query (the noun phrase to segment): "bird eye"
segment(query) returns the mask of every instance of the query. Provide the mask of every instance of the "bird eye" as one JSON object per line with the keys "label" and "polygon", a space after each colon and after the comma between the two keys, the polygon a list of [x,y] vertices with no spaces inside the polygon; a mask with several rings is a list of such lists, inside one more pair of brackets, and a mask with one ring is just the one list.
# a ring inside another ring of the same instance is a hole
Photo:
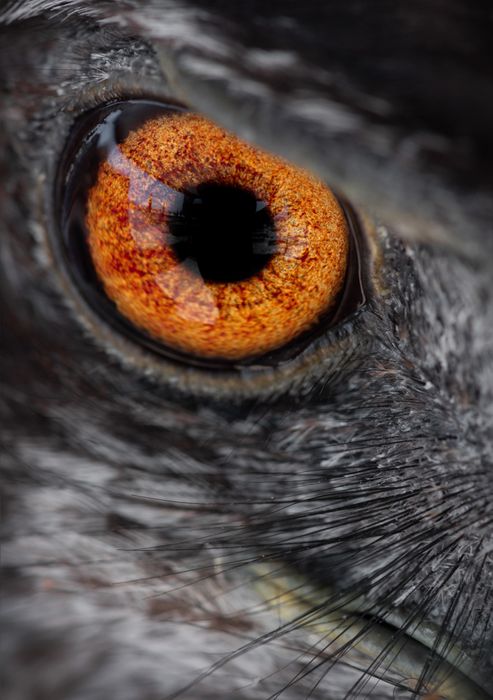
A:
{"label": "bird eye", "polygon": [[350,229],[345,211],[332,191],[312,174],[245,142],[200,115],[175,107],[137,100],[117,103],[95,110],[78,123],[66,151],[59,179],[60,219],[63,245],[71,266],[87,298],[117,324],[152,346],[185,357],[229,363],[250,361],[291,345],[321,325],[335,318],[347,284],[351,245]]}

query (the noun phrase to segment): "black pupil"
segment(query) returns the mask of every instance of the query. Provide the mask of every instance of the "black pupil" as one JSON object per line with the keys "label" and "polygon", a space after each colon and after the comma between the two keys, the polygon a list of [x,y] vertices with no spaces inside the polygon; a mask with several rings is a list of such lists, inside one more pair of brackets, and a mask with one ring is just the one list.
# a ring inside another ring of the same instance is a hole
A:
{"label": "black pupil", "polygon": [[266,202],[258,199],[251,191],[238,187],[214,183],[204,183],[185,193],[179,193],[169,213],[168,227],[171,235],[171,244],[175,254],[180,261],[194,261],[199,272],[204,279],[211,282],[231,282],[245,280],[259,273],[271,259],[276,250],[276,236],[274,223]]}

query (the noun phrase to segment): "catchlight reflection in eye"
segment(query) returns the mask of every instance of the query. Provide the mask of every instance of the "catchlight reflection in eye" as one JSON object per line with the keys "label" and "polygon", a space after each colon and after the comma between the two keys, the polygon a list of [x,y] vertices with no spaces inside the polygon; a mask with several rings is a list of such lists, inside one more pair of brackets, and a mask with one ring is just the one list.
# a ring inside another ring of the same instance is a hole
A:
{"label": "catchlight reflection in eye", "polygon": [[172,350],[198,357],[230,361],[248,360],[285,346],[312,328],[335,309],[344,284],[348,262],[349,236],[345,215],[333,193],[313,175],[244,142],[203,117],[193,113],[165,110],[134,126],[107,148],[86,191],[83,222],[89,256],[99,284],[120,315],[143,333]]}

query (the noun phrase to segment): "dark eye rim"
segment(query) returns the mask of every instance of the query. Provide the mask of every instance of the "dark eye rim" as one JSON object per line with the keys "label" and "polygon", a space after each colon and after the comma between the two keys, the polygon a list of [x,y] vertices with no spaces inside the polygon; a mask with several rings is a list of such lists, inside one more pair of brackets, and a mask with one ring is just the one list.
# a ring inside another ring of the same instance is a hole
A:
{"label": "dark eye rim", "polygon": [[346,219],[350,236],[349,263],[343,290],[336,308],[320,319],[315,327],[284,346],[268,353],[239,362],[198,358],[166,347],[135,327],[118,312],[114,304],[105,294],[92,266],[87,249],[80,239],[75,250],[73,242],[68,239],[64,219],[67,215],[67,191],[73,197],[72,183],[84,155],[83,142],[96,135],[98,125],[109,115],[119,109],[128,109],[129,104],[156,110],[188,111],[186,107],[170,101],[160,101],[139,96],[128,99],[118,98],[83,112],[75,119],[58,162],[54,181],[53,202],[54,232],[51,237],[53,251],[63,268],[72,289],[90,312],[92,317],[97,319],[116,335],[136,346],[156,362],[160,361],[188,370],[198,370],[200,374],[226,375],[273,371],[284,365],[291,365],[298,357],[309,351],[311,345],[331,331],[343,325],[367,304],[372,288],[369,260],[371,259],[370,245],[361,219],[348,201],[336,192],[337,197]]}

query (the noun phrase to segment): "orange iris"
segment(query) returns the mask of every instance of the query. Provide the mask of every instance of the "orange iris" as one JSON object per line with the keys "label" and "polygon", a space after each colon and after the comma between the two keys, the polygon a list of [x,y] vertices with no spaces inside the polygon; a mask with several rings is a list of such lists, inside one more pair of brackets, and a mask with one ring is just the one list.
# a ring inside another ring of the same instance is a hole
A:
{"label": "orange iris", "polygon": [[[121,313],[137,327],[170,348],[200,357],[233,360],[249,359],[279,348],[313,327],[335,305],[345,280],[348,258],[349,236],[345,217],[333,193],[314,176],[244,142],[197,114],[171,113],[147,121],[113,149],[100,166],[95,183],[88,194],[86,222],[89,246],[94,266],[106,292]],[[258,262],[236,273],[229,270],[228,255],[236,256],[232,268],[246,255]],[[221,196],[225,203],[225,216],[221,207]]]}

